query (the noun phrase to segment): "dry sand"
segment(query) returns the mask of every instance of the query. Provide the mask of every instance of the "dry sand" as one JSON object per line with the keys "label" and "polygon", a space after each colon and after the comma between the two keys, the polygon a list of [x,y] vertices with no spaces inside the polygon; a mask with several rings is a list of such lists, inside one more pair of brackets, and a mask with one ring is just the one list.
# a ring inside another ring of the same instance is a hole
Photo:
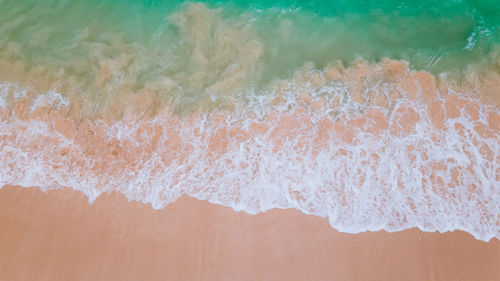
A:
{"label": "dry sand", "polygon": [[476,240],[469,234],[457,231],[450,233],[425,233],[415,229],[397,233],[375,232],[352,235],[338,232],[331,228],[326,219],[303,214],[295,210],[274,210],[256,215],[251,215],[191,198],[183,198],[161,210],[153,210],[150,205],[129,201],[119,193],[103,194],[90,206],[82,193],[68,189],[44,193],[34,188],[4,187],[0,192],[0,280],[260,280],[489,280],[500,280],[500,241],[495,239],[487,243]]}

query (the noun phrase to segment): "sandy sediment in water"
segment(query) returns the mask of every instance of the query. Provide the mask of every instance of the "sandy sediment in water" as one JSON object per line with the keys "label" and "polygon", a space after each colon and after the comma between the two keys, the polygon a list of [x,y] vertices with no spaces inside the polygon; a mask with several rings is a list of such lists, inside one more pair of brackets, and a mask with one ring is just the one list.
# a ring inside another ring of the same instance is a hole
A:
{"label": "sandy sediment in water", "polygon": [[326,219],[305,215],[295,210],[275,210],[255,215],[251,215],[224,207],[185,197],[161,210],[154,210],[148,205],[137,202],[128,202],[124,196],[116,193],[102,195],[90,206],[82,193],[68,189],[51,191],[44,193],[37,189],[26,189],[18,187],[4,187],[0,192],[0,280],[258,280],[486,280],[499,280],[500,241],[494,239],[487,243],[477,240],[465,232],[440,233],[426,233],[413,229],[397,233],[375,232],[352,235],[337,232],[330,227]]}

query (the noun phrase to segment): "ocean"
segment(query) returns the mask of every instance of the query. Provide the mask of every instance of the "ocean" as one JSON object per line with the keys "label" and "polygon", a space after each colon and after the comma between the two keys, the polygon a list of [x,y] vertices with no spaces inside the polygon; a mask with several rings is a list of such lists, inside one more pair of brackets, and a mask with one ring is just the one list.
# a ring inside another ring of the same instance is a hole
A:
{"label": "ocean", "polygon": [[17,185],[45,190],[67,188],[82,191],[92,203],[102,192],[117,192],[160,209],[185,195],[253,214],[276,208],[294,208],[308,214],[328,218],[332,228],[349,233],[382,230],[393,232],[416,227],[426,232],[463,230],[482,241],[500,237],[500,7],[496,1],[211,1],[47,0],[0,0],[0,186]]}

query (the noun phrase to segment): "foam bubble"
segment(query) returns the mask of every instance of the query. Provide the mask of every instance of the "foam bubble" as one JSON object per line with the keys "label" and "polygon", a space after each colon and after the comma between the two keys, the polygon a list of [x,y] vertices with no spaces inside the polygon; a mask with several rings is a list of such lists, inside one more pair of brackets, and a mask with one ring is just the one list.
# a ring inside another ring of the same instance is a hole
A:
{"label": "foam bubble", "polygon": [[62,107],[68,107],[69,105],[69,99],[54,91],[55,90],[50,90],[46,93],[38,96],[34,99],[30,105],[30,111],[33,111],[32,112],[38,108],[46,106],[52,106],[58,110]]}
{"label": "foam bubble", "polygon": [[7,98],[10,86],[9,84],[0,84],[0,106],[2,109],[6,109],[7,107]]}

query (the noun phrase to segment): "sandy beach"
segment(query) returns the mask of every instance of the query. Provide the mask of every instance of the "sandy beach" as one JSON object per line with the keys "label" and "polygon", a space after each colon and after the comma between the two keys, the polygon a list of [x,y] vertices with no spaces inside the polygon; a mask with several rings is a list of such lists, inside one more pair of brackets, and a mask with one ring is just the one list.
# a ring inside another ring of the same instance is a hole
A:
{"label": "sandy beach", "polygon": [[129,201],[119,193],[102,194],[94,203],[89,205],[86,197],[81,193],[70,189],[42,192],[38,189],[6,186],[0,190],[0,265],[0,280],[254,280],[496,280],[500,280],[500,241],[494,239],[487,243],[475,239],[469,234],[457,231],[449,233],[427,233],[414,229],[395,233],[371,232],[352,235],[338,232],[331,228],[326,219],[303,214],[296,210],[275,210],[253,215],[190,198],[184,197],[162,210],[153,210],[150,205]]}
{"label": "sandy beach", "polygon": [[180,281],[215,280],[242,281],[409,280],[500,281],[500,16],[498,1],[421,0],[289,1],[200,0],[154,1],[0,0],[0,281],[100,281]]}

